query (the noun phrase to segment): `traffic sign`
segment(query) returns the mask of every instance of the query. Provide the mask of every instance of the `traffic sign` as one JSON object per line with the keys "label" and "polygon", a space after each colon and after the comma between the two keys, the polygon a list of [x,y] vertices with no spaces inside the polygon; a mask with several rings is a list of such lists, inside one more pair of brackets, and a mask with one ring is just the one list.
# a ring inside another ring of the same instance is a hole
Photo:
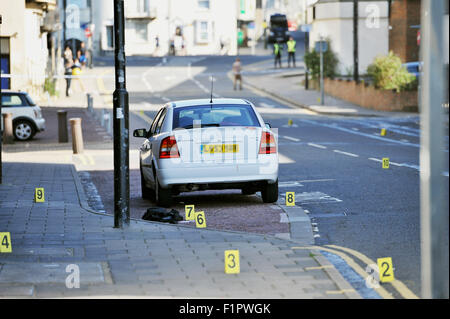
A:
{"label": "traffic sign", "polygon": [[315,44],[315,52],[319,53],[321,52],[323,53],[327,51],[328,49],[328,43],[325,41],[316,41]]}

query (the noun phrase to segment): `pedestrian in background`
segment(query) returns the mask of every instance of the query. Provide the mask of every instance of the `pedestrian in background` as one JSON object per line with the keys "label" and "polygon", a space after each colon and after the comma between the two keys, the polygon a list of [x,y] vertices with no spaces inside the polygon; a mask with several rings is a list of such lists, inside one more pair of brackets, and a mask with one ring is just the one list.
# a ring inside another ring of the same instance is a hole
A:
{"label": "pedestrian in background", "polygon": [[86,52],[85,43],[82,41],[80,45],[80,48],[77,53],[77,58],[82,66],[84,67],[86,63]]}
{"label": "pedestrian in background", "polygon": [[293,38],[292,35],[287,42],[288,54],[288,67],[290,67],[290,64],[292,58],[294,69],[296,66],[295,56],[296,48],[296,42]]}
{"label": "pedestrian in background", "polygon": [[281,61],[281,57],[282,47],[280,43],[279,42],[275,42],[277,43],[274,43],[274,58],[275,56],[274,64],[276,69],[277,67],[277,61],[279,65],[281,69],[282,68]]}
{"label": "pedestrian in background", "polygon": [[72,65],[73,63],[73,55],[71,50],[69,46],[66,46],[64,53],[63,52],[64,58],[64,65],[68,64],[70,62]]}
{"label": "pedestrian in background", "polygon": [[[71,92],[70,88],[71,84],[72,69],[73,65],[73,61],[70,57],[70,59],[65,60],[65,72],[64,72],[66,83],[66,97],[69,97]],[[70,56],[72,56],[70,49],[69,48]],[[66,50],[66,52],[68,48],[67,46]]]}
{"label": "pedestrian in background", "polygon": [[242,90],[242,75],[241,77],[242,66],[239,58],[236,58],[235,62],[233,63],[232,70],[234,76],[233,87],[236,91],[237,81],[239,81],[239,89]]}

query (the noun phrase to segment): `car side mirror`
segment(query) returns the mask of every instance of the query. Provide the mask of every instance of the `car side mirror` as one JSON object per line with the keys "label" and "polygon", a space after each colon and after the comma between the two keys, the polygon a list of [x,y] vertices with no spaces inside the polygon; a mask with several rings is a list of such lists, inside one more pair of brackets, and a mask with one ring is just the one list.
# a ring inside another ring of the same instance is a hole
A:
{"label": "car side mirror", "polygon": [[145,129],[135,129],[133,132],[133,136],[135,137],[142,138],[146,138],[148,134],[147,130]]}
{"label": "car side mirror", "polygon": [[265,123],[265,127],[268,129],[271,129],[271,124],[269,123]]}

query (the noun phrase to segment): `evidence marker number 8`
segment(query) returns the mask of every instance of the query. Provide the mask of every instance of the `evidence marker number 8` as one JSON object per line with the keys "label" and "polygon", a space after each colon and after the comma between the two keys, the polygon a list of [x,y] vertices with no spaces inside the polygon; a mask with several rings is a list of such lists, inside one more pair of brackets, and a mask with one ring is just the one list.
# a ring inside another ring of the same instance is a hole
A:
{"label": "evidence marker number 8", "polygon": [[286,206],[295,206],[295,192],[286,192]]}

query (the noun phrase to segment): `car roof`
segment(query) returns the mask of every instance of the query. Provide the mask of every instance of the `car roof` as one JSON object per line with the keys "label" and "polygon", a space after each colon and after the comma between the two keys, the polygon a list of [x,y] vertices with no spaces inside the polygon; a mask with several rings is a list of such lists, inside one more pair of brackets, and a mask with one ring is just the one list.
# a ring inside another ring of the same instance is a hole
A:
{"label": "car roof", "polygon": [[6,89],[7,90],[3,89],[2,90],[2,94],[27,94],[27,92],[21,91],[13,91]]}
{"label": "car roof", "polygon": [[212,104],[210,99],[201,99],[183,100],[170,102],[171,106],[176,108],[181,107],[193,106],[204,105],[220,105],[224,104],[245,105],[250,105],[252,104],[248,101],[243,99],[221,98],[216,98],[212,99]]}

